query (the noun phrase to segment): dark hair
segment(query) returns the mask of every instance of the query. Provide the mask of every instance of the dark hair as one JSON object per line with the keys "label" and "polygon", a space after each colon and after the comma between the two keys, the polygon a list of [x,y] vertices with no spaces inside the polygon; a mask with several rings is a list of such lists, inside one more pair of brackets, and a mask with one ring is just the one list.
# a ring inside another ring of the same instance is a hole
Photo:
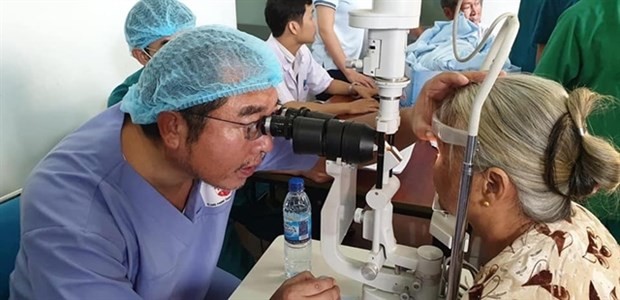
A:
{"label": "dark hair", "polygon": [[303,16],[306,10],[306,5],[312,5],[312,0],[268,0],[266,4],[264,12],[265,20],[271,32],[274,37],[279,37],[284,33],[286,26],[289,22],[294,21],[301,23],[303,22]]}
{"label": "dark hair", "polygon": [[[188,136],[186,142],[190,144],[196,141],[204,128],[207,118],[201,117],[207,115],[211,112],[224,105],[228,98],[222,98],[202,104],[194,106],[180,111],[179,112],[188,125]],[[149,124],[143,124],[140,126],[147,137],[157,142],[161,141],[161,136],[157,122]]]}
{"label": "dark hair", "polygon": [[448,8],[456,11],[456,7],[458,3],[458,0],[440,0],[441,7],[444,8]]}

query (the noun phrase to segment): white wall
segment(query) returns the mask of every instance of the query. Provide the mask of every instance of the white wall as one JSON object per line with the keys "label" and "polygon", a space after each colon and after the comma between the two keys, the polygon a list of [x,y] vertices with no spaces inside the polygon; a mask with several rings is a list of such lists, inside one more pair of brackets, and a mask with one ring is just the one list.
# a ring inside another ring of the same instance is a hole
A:
{"label": "white wall", "polygon": [[517,16],[520,3],[520,0],[483,0],[483,7],[481,23],[484,27],[489,27],[494,20],[500,15],[507,12],[513,13]]}
{"label": "white wall", "polygon": [[[126,14],[136,1],[129,0],[0,0],[0,197],[21,187],[25,178],[37,162],[64,136],[89,118],[105,108],[107,97],[113,88],[141,66],[131,57],[123,36],[123,27]],[[236,27],[235,0],[182,0],[197,15],[197,25],[216,23]]]}

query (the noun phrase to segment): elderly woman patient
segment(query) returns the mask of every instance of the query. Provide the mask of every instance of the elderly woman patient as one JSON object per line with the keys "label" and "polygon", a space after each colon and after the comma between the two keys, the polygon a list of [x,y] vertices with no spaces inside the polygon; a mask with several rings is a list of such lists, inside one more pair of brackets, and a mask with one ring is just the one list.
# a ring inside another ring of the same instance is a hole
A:
{"label": "elderly woman patient", "polygon": [[[498,79],[483,107],[480,124],[478,149],[474,162],[475,174],[473,178],[468,211],[468,219],[474,230],[482,239],[484,264],[468,294],[469,299],[620,299],[620,246],[597,218],[579,204],[596,192],[615,193],[620,181],[620,153],[608,142],[587,131],[586,118],[599,102],[605,99],[586,89],[578,89],[568,94],[562,86],[552,81],[529,75],[513,75]],[[455,215],[461,163],[464,153],[463,143],[451,141],[438,141],[439,154],[435,167],[434,180],[442,207]],[[467,128],[472,102],[479,85],[474,83],[461,88],[436,111],[435,125],[443,125],[462,130]]]}

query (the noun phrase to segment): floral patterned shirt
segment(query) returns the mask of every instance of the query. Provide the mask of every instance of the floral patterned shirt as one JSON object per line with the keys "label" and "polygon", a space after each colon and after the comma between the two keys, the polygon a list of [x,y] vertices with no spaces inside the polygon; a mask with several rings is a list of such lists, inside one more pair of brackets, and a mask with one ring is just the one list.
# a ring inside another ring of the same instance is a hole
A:
{"label": "floral patterned shirt", "polygon": [[613,237],[594,215],[576,203],[572,207],[572,215],[569,221],[565,220],[552,223],[535,225],[482,267],[476,278],[475,282],[464,297],[466,299],[609,299],[616,300],[620,299],[620,247]]}

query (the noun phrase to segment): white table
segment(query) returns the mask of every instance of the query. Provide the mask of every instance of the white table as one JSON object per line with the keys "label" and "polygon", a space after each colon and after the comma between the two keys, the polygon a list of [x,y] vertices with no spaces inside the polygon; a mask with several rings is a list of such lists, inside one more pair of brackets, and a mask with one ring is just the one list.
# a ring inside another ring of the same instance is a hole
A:
{"label": "white table", "polygon": [[[234,300],[265,299],[269,299],[286,278],[284,272],[284,239],[282,235],[275,239],[250,272],[241,283],[229,299]],[[324,260],[321,254],[320,241],[312,240],[312,273],[316,276],[329,276],[335,278],[341,292],[341,299],[357,299],[361,298],[362,284],[338,274],[329,267]],[[360,259],[365,259],[368,250],[346,246],[341,246],[343,254],[350,257]]]}
{"label": "white table", "polygon": [[[273,241],[269,247],[232,295],[228,300],[242,300],[269,299],[271,296],[285,280],[284,267],[284,240],[283,236],[279,236]],[[362,284],[337,273],[328,266],[321,255],[320,241],[312,240],[312,259],[311,266],[313,275],[317,276],[329,276],[335,278],[340,290],[342,300],[346,300],[361,299],[362,291]],[[343,254],[354,259],[365,260],[368,254],[368,250],[346,246],[340,246]],[[473,278],[469,272],[463,271],[461,274],[461,282],[467,286],[472,284]]]}

